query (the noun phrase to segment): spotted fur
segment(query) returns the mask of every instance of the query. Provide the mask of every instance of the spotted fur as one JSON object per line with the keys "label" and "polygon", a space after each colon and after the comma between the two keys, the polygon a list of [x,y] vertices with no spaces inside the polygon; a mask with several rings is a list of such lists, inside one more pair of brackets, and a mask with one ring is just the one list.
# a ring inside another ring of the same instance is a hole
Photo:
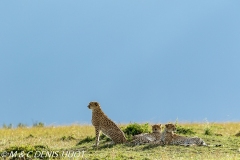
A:
{"label": "spotted fur", "polygon": [[182,145],[187,146],[194,145],[203,146],[207,146],[207,145],[201,138],[197,137],[186,137],[175,134],[174,133],[173,138],[171,144],[176,145]]}
{"label": "spotted fur", "polygon": [[196,137],[186,137],[175,134],[174,132],[176,132],[176,128],[174,124],[166,124],[165,127],[165,129],[163,133],[162,134],[162,141],[165,143],[163,144],[182,145],[186,146],[191,145],[199,145],[204,146],[208,145],[200,138]]}
{"label": "spotted fur", "polygon": [[165,128],[162,134],[161,139],[161,143],[165,144],[169,144],[173,141],[172,140],[173,137],[175,131],[176,133],[176,128],[174,124],[168,123],[170,124],[166,124],[165,127]]}
{"label": "spotted fur", "polygon": [[90,102],[88,106],[88,108],[92,110],[92,123],[95,128],[96,140],[95,146],[96,145],[97,147],[99,143],[100,131],[111,139],[112,139],[113,143],[123,143],[127,141],[125,136],[122,130],[110,119],[105,115],[101,108],[99,103],[97,102]]}
{"label": "spotted fur", "polygon": [[136,145],[144,144],[159,140],[160,140],[161,136],[161,124],[157,125],[158,124],[152,126],[152,133],[146,133],[138,135],[135,135],[133,138],[133,139],[132,143]]}

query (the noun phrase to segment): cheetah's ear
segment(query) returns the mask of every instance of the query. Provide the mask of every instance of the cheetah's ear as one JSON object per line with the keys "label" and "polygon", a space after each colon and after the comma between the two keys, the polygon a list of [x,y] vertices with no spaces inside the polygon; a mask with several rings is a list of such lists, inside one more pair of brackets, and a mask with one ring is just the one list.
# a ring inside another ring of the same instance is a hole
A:
{"label": "cheetah's ear", "polygon": [[96,105],[94,106],[98,106],[98,103],[97,102],[93,103]]}

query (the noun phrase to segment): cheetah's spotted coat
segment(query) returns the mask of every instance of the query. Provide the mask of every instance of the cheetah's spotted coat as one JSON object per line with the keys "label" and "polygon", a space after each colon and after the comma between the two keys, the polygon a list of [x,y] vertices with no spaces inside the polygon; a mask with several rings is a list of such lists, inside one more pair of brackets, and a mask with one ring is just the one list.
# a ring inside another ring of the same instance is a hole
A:
{"label": "cheetah's spotted coat", "polygon": [[101,109],[100,104],[97,102],[90,102],[88,106],[88,108],[92,110],[92,123],[95,128],[96,140],[95,146],[96,145],[97,147],[99,143],[100,131],[111,139],[115,143],[123,143],[127,141],[125,136],[123,132],[112,120],[107,117]]}

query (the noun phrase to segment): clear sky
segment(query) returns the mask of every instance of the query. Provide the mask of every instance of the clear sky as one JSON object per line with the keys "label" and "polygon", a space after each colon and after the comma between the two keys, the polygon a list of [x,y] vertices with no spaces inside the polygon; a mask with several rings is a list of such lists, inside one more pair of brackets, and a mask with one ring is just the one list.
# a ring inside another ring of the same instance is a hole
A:
{"label": "clear sky", "polygon": [[240,121],[240,5],[240,1],[214,0],[194,1],[190,0],[180,1],[145,1],[141,0],[123,1],[65,1],[61,0],[16,1],[2,0],[0,6],[0,124],[14,124],[23,123],[31,125],[35,122],[43,122],[47,124],[91,123],[91,111],[86,107],[90,101],[98,101],[106,114],[117,123],[140,122],[174,122],[175,120],[193,122],[204,122],[206,119],[211,122]]}

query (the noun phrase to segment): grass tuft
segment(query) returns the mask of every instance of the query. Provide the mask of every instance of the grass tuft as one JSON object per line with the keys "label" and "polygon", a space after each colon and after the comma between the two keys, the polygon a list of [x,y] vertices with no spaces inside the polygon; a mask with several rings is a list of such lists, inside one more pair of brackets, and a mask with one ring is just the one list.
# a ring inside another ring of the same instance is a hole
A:
{"label": "grass tuft", "polygon": [[240,131],[236,134],[234,135],[238,137],[240,136]]}
{"label": "grass tuft", "polygon": [[87,136],[87,137],[83,139],[79,142],[78,143],[77,145],[80,145],[84,143],[88,143],[94,141],[95,139],[95,137]]}
{"label": "grass tuft", "polygon": [[196,132],[194,132],[192,128],[185,128],[181,126],[177,126],[177,134],[181,134],[188,135],[196,134]]}
{"label": "grass tuft", "polygon": [[143,133],[150,133],[149,126],[149,124],[148,123],[142,124],[132,123],[134,124],[129,124],[125,129],[124,127],[123,131],[126,135],[130,135],[132,136],[137,135]]}
{"label": "grass tuft", "polygon": [[72,136],[72,135],[70,136],[64,136],[60,138],[60,140],[65,141],[66,141],[76,140],[77,139]]}
{"label": "grass tuft", "polygon": [[28,139],[29,138],[33,138],[35,137],[31,134],[26,137]]}
{"label": "grass tuft", "polygon": [[205,128],[204,133],[204,135],[208,135],[209,136],[213,135],[213,131],[209,128]]}
{"label": "grass tuft", "polygon": [[44,127],[44,123],[40,122],[35,122],[34,124],[33,122],[33,127]]}
{"label": "grass tuft", "polygon": [[3,125],[3,129],[12,129],[13,127],[13,125],[11,124],[8,125],[4,124]]}
{"label": "grass tuft", "polygon": [[26,124],[20,123],[17,125],[17,128],[26,128],[28,126]]}

